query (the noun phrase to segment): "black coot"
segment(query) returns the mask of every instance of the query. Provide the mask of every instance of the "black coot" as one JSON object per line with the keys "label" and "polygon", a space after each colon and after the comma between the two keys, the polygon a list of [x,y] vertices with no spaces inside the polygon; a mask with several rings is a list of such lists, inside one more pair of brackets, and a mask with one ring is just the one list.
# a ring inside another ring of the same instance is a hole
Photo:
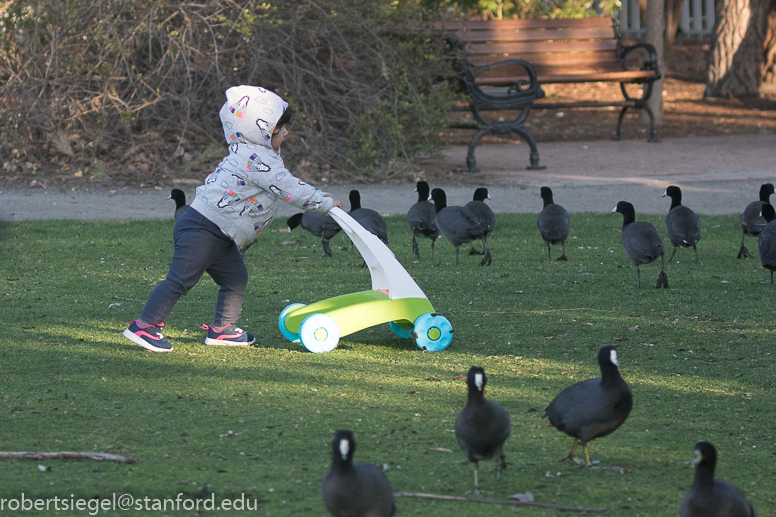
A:
{"label": "black coot", "polygon": [[668,196],[673,199],[666,218],[666,226],[669,239],[674,248],[671,256],[668,261],[671,261],[678,247],[692,247],[695,252],[696,263],[700,263],[697,250],[696,245],[700,238],[701,227],[699,219],[696,213],[686,206],[682,205],[682,193],[680,187],[674,185],[667,187],[662,197]]}
{"label": "black coot", "polygon": [[759,195],[759,200],[749,203],[742,214],[741,219],[741,224],[743,232],[741,246],[739,250],[737,258],[746,257],[752,257],[745,245],[744,242],[746,236],[758,236],[767,223],[761,215],[762,206],[769,203],[770,196],[775,193],[773,184],[769,183],[761,184]]}
{"label": "black coot", "polygon": [[668,287],[667,275],[664,270],[664,249],[662,240],[654,226],[648,222],[635,222],[635,209],[631,203],[621,200],[611,212],[623,214],[622,243],[624,248],[631,261],[637,268],[637,284],[640,289],[640,265],[652,263],[659,257],[661,258],[661,271],[655,287]]}
{"label": "black coot", "polygon": [[462,206],[447,206],[446,192],[439,188],[434,188],[431,193],[436,211],[436,219],[437,225],[441,232],[456,249],[456,266],[458,263],[459,245],[478,239],[484,244],[484,256],[479,265],[490,265],[492,260],[490,250],[487,246],[485,239],[488,229],[470,210]]}
{"label": "black coot", "polygon": [[[567,457],[580,465],[591,466],[587,444],[594,439],[608,435],[621,426],[629,416],[633,403],[631,391],[619,373],[616,347],[607,346],[600,349],[598,355],[601,377],[586,380],[573,385],[563,390],[547,407],[544,415],[554,427],[575,439],[571,451]],[[577,458],[575,454],[577,446],[581,444],[585,455],[584,460]]]}
{"label": "black coot", "polygon": [[458,443],[467,456],[468,461],[474,463],[474,492],[479,494],[478,471],[478,461],[487,460],[497,455],[499,459],[496,472],[496,478],[500,480],[501,469],[506,468],[505,455],[503,449],[504,444],[510,434],[511,424],[509,415],[505,409],[498,404],[485,398],[484,391],[487,380],[483,367],[472,366],[467,377],[468,394],[466,405],[456,418],[454,429]]}
{"label": "black coot", "polygon": [[176,207],[174,213],[174,221],[177,221],[179,218],[189,207],[186,203],[186,196],[184,192],[180,189],[175,188],[171,190],[170,194],[167,199],[171,199],[175,201]]}
{"label": "black coot", "polygon": [[354,189],[350,191],[349,198],[351,209],[349,213],[363,228],[377,236],[383,243],[387,245],[389,241],[387,231],[387,227],[385,222],[380,214],[374,210],[366,208],[362,208],[361,203],[361,199],[359,191]]}
{"label": "black coot", "polygon": [[418,201],[410,207],[407,216],[408,225],[413,234],[412,243],[412,250],[418,259],[420,259],[419,248],[415,237],[428,238],[431,240],[431,260],[433,260],[435,241],[439,237],[440,233],[435,220],[436,214],[434,204],[428,201],[430,190],[428,183],[425,181],[418,181],[415,190],[418,194]]}
{"label": "black coot", "polygon": [[301,225],[303,229],[307,230],[315,236],[320,237],[325,257],[332,257],[332,252],[329,243],[330,239],[336,235],[341,229],[332,217],[328,216],[323,213],[306,211],[292,215],[288,220],[287,224],[289,232]]}
{"label": "black coot", "polygon": [[772,205],[768,204],[763,204],[761,214],[768,223],[760,233],[758,240],[758,245],[762,267],[770,270],[771,284],[773,284],[773,273],[776,268],[776,211]]}
{"label": "black coot", "polygon": [[[487,229],[485,236],[485,242],[495,228],[495,215],[492,210],[485,202],[486,199],[492,199],[486,187],[478,187],[474,192],[472,201],[468,202],[464,207],[470,210]],[[475,249],[472,242],[469,254],[484,254]]]}
{"label": "black coot", "polygon": [[756,517],[756,512],[740,490],[732,484],[726,481],[714,478],[714,473],[717,457],[716,450],[710,442],[700,441],[695,445],[693,464],[695,471],[694,479],[691,488],[683,497],[680,508],[680,517]]}
{"label": "black coot", "polygon": [[322,497],[325,508],[335,517],[392,517],[396,511],[392,488],[383,471],[371,464],[353,462],[353,455],[355,448],[355,442],[351,431],[341,429],[335,435],[332,445],[333,450],[332,465],[322,483]]}
{"label": "black coot", "polygon": [[558,204],[554,203],[552,190],[548,187],[544,186],[540,188],[540,196],[543,200],[543,210],[538,214],[537,225],[541,236],[548,248],[548,256],[551,261],[551,244],[562,244],[562,254],[557,260],[562,261],[566,261],[565,248],[565,241],[568,237],[570,228],[570,216],[564,207]]}

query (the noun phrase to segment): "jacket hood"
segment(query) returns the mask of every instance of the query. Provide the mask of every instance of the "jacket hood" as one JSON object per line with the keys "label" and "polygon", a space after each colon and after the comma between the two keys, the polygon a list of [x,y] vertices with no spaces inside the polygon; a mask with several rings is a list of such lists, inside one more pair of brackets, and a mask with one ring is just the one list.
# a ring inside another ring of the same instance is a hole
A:
{"label": "jacket hood", "polygon": [[274,93],[261,87],[246,85],[229,87],[226,91],[226,101],[219,113],[221,119],[225,137],[227,144],[233,144],[237,143],[261,145],[270,149],[272,133],[278,121],[288,105],[283,99]]}

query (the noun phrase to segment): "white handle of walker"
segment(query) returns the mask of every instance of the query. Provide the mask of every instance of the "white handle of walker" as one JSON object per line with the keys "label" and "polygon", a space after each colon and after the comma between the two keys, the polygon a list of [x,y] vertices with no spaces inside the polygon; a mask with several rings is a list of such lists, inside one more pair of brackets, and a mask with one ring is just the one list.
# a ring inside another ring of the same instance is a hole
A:
{"label": "white handle of walker", "polygon": [[428,298],[398,261],[391,250],[373,234],[365,229],[344,210],[334,207],[328,213],[340,226],[360,252],[369,269],[372,282],[372,290],[381,291],[388,295],[390,299],[413,298]]}

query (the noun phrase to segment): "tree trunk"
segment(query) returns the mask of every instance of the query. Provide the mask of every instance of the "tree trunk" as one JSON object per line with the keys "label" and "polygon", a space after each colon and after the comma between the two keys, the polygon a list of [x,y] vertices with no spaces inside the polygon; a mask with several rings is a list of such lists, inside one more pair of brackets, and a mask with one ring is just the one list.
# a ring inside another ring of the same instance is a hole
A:
{"label": "tree trunk", "polygon": [[647,23],[647,0],[638,0],[640,22],[642,27],[646,27]]}
{"label": "tree trunk", "polygon": [[[665,45],[669,47],[673,45],[680,23],[682,6],[684,0],[665,0],[664,12],[666,19],[666,24]],[[640,22],[642,27],[647,27],[648,23],[648,0],[638,0]]]}
{"label": "tree trunk", "polygon": [[763,82],[773,88],[776,84],[776,0],[772,0],[771,9],[769,14],[768,27],[764,44]]}
{"label": "tree trunk", "polygon": [[669,49],[674,43],[678,30],[681,18],[681,13],[683,4],[683,0],[666,0],[665,10],[666,12],[666,29],[665,46]]}
{"label": "tree trunk", "polygon": [[738,97],[758,94],[762,81],[764,58],[764,47],[772,0],[720,0],[717,5],[717,12],[707,75],[705,97]]}
{"label": "tree trunk", "polygon": [[[647,4],[647,9],[646,42],[651,44],[656,48],[661,74],[664,78],[667,69],[664,51],[665,25],[665,0],[649,0]],[[647,103],[654,113],[656,126],[661,127],[663,119],[663,79],[653,82],[653,90],[650,99]]]}

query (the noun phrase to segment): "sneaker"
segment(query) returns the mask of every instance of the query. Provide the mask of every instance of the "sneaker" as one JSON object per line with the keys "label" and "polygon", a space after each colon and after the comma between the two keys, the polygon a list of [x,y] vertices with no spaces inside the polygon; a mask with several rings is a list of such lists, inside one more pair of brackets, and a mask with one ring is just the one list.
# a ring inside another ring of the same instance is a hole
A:
{"label": "sneaker", "polygon": [[164,326],[163,322],[157,325],[149,324],[145,326],[140,326],[137,319],[129,323],[129,328],[124,331],[123,335],[131,341],[150,351],[157,352],[169,352],[173,350],[172,346],[158,330]]}
{"label": "sneaker", "polygon": [[202,328],[208,330],[208,335],[205,341],[205,345],[238,346],[247,346],[255,343],[255,338],[250,334],[237,327],[234,322],[220,329],[220,330],[213,326],[203,325]]}

